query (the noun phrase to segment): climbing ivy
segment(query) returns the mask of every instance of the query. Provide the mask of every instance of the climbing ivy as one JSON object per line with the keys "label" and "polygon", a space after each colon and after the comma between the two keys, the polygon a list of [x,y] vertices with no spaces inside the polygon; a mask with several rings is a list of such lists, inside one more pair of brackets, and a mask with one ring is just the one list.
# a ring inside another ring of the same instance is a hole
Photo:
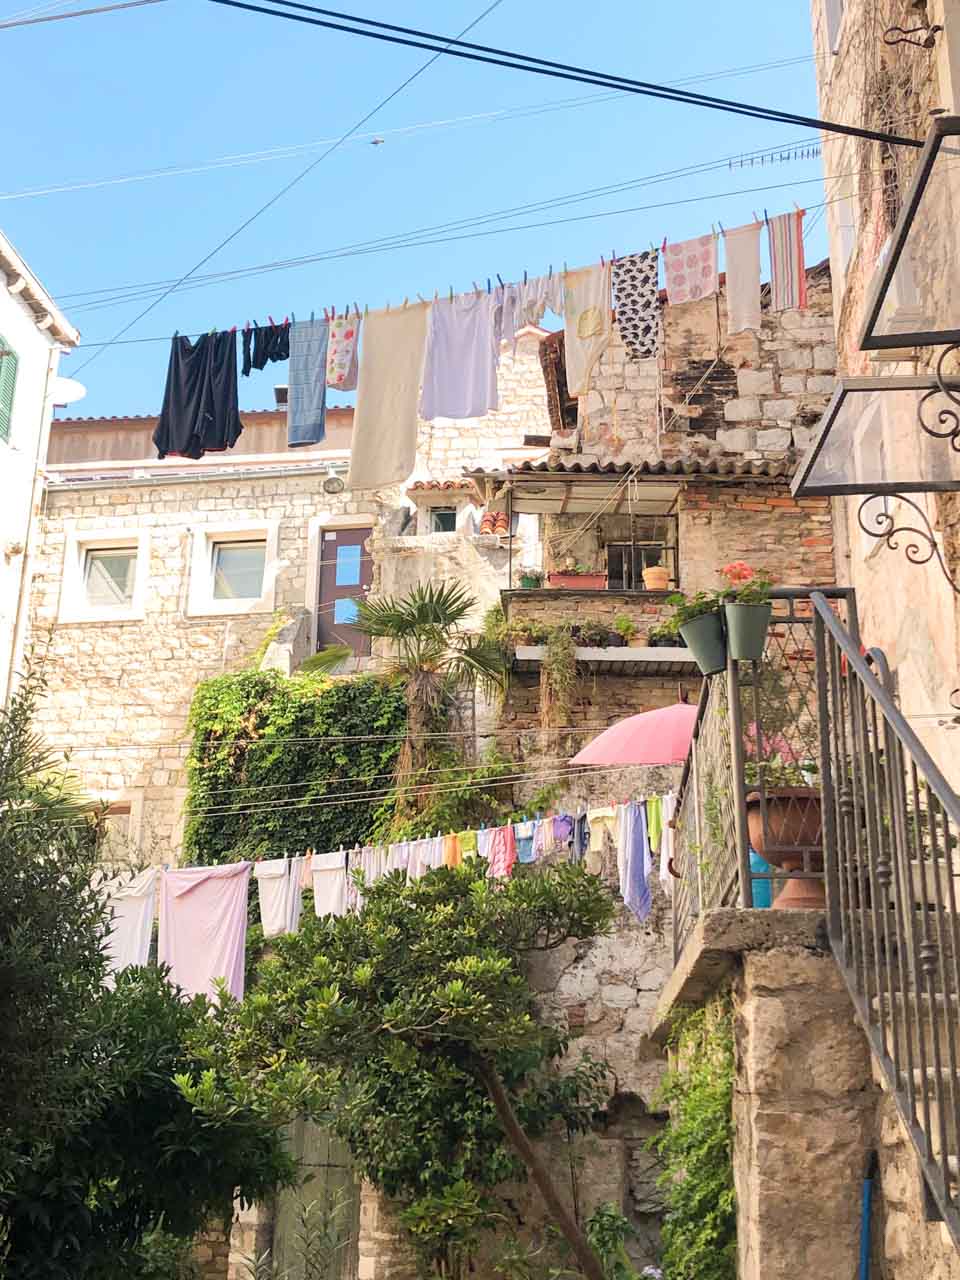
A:
{"label": "climbing ivy", "polygon": [[389,823],[394,801],[365,794],[389,791],[406,718],[403,688],[369,676],[337,680],[321,674],[287,677],[275,672],[248,670],[207,680],[198,686],[189,715],[193,739],[188,761],[188,802],[184,844],[186,861],[209,865],[248,856],[279,855],[312,846],[324,850],[363,843],[375,829]]}
{"label": "climbing ivy", "polygon": [[653,1143],[665,1166],[659,1184],[665,1195],[666,1211],[663,1226],[663,1268],[670,1280],[736,1280],[736,1213],[732,1158],[732,1105],[734,1069],[732,1011],[728,998],[719,998],[703,1008],[688,1012],[675,1024],[671,1044],[674,1062],[662,1086],[662,1101],[669,1107],[670,1121]]}

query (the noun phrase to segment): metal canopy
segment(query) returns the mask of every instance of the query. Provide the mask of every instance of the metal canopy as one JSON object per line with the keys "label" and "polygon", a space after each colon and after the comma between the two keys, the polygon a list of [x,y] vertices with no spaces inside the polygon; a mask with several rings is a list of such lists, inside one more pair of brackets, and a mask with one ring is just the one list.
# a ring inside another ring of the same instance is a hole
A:
{"label": "metal canopy", "polygon": [[862,350],[890,349],[960,343],[960,240],[956,234],[960,219],[960,116],[943,116],[933,122],[884,259],[868,296],[860,346]]}
{"label": "metal canopy", "polygon": [[563,475],[537,475],[528,477],[511,476],[511,504],[513,513],[532,514],[589,514],[602,510],[604,514],[666,515],[673,511],[680,488],[679,483],[638,479],[625,481],[624,477],[567,474]]}
{"label": "metal canopy", "polygon": [[960,489],[960,398],[960,379],[938,379],[934,376],[842,377],[818,428],[817,436],[794,477],[790,490],[795,497],[865,494],[875,495]]}

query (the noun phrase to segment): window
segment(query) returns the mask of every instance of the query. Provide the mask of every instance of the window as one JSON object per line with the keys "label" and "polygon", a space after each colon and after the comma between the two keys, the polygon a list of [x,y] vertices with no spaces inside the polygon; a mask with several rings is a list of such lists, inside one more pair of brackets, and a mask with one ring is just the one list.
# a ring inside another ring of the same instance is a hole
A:
{"label": "window", "polygon": [[678,582],[676,523],[674,517],[634,517],[632,533],[629,541],[619,539],[609,541],[606,545],[608,589],[628,591],[650,589],[645,586],[643,576],[645,569],[666,568],[668,575],[668,585],[675,586]]}
{"label": "window", "polygon": [[845,0],[824,0],[827,32],[828,51],[834,54],[838,53],[841,27],[844,12]]}
{"label": "window", "polygon": [[272,612],[274,608],[277,576],[282,563],[279,559],[279,521],[265,520],[258,522],[232,522],[196,526],[192,533],[191,566],[187,605],[188,616],[202,617]]}
{"label": "window", "polygon": [[111,527],[99,529],[79,529],[67,526],[63,578],[58,617],[60,623],[94,623],[135,621],[144,618],[149,574],[150,537],[148,530]]}
{"label": "window", "polygon": [[261,540],[217,542],[213,543],[213,598],[217,600],[253,599],[258,600],[262,593],[266,554],[266,539]]}
{"label": "window", "polygon": [[456,531],[456,509],[452,507],[432,507],[430,515],[430,527],[432,533],[452,533]]}
{"label": "window", "polygon": [[134,598],[138,552],[136,546],[97,549],[87,547],[84,556],[84,583],[86,603],[93,608],[118,606],[131,607]]}
{"label": "window", "polygon": [[8,441],[11,433],[13,407],[18,365],[18,357],[6,339],[0,334],[0,440]]}

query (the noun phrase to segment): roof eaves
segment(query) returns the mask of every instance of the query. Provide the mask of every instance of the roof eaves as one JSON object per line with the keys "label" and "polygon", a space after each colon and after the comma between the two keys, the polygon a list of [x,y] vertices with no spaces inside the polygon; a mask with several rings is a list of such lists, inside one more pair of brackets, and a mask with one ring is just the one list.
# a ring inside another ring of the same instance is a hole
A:
{"label": "roof eaves", "polygon": [[42,332],[50,331],[59,342],[74,347],[80,343],[80,333],[66,318],[51,297],[8,239],[0,231],[0,272],[8,278],[7,288],[15,296],[19,296],[31,311],[35,323]]}

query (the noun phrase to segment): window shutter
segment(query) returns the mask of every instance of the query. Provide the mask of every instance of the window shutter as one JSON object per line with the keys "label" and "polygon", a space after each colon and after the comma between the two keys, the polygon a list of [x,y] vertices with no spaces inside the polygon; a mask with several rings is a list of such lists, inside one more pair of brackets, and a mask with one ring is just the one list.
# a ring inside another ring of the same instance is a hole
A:
{"label": "window shutter", "polygon": [[4,338],[0,334],[0,440],[9,440],[11,430],[12,416],[18,361],[18,357]]}
{"label": "window shutter", "polygon": [[825,11],[829,52],[834,54],[838,53],[840,29],[844,11],[844,0],[825,0]]}

